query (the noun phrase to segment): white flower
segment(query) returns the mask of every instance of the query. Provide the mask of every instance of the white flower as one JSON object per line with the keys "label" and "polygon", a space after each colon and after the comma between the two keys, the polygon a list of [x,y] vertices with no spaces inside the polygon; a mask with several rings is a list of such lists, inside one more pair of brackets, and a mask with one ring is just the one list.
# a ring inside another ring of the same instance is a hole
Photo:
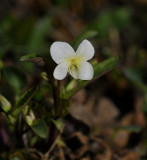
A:
{"label": "white flower", "polygon": [[92,79],[94,74],[92,65],[88,62],[87,61],[91,59],[93,57],[94,53],[94,48],[91,43],[87,40],[83,40],[79,46],[76,52],[73,49],[68,43],[64,42],[54,42],[51,46],[50,51],[52,59],[58,64],[55,69],[53,74],[56,79],[61,80],[65,78],[68,72],[74,79],[88,80]]}

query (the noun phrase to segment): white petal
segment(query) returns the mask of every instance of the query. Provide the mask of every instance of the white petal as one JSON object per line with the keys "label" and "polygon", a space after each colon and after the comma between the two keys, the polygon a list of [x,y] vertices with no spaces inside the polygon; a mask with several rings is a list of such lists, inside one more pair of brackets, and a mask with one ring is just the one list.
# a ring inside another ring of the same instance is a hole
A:
{"label": "white petal", "polygon": [[94,51],[95,53],[94,48],[91,43],[87,40],[83,40],[79,46],[76,52],[77,55],[81,55],[84,59],[85,61],[90,60],[94,55]]}
{"label": "white petal", "polygon": [[71,76],[75,79],[78,79],[78,71],[74,70],[70,70],[68,71]]}
{"label": "white petal", "polygon": [[79,70],[79,77],[78,78],[82,80],[91,80],[93,77],[94,73],[92,65],[88,62],[83,62],[80,67]]}
{"label": "white petal", "polygon": [[76,56],[75,55],[75,53],[73,49],[68,43],[64,42],[54,42],[51,46],[50,51],[52,59],[58,64],[63,62],[70,57]]}
{"label": "white petal", "polygon": [[61,80],[65,78],[67,74],[68,66],[67,62],[64,62],[60,64],[56,66],[56,67],[53,74],[55,78],[56,79]]}

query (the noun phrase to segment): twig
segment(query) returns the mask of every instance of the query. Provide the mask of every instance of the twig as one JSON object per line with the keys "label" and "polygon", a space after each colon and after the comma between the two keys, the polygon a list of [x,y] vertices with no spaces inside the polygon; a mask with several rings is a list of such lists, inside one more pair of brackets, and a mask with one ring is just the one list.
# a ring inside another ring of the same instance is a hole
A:
{"label": "twig", "polygon": [[54,148],[57,143],[58,139],[60,138],[64,128],[64,125],[63,127],[60,131],[59,135],[57,136],[55,140],[52,144],[49,150],[46,152],[44,157],[47,158],[48,158],[50,154]]}
{"label": "twig", "polygon": [[50,154],[56,145],[57,141],[60,137],[60,134],[59,134],[56,139],[51,146],[49,150],[45,153],[45,157],[48,158]]}

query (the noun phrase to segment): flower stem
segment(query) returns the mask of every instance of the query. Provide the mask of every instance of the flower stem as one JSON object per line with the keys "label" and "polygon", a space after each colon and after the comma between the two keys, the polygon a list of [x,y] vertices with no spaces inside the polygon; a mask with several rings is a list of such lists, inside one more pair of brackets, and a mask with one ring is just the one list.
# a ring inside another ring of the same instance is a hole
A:
{"label": "flower stem", "polygon": [[59,117],[58,116],[58,112],[60,100],[60,82],[61,81],[57,80],[57,90],[56,95],[55,108],[55,118]]}
{"label": "flower stem", "polygon": [[[61,85],[60,81],[57,80],[57,87],[56,87],[52,84],[53,93],[54,103],[55,110],[54,111],[55,115],[54,113],[54,119],[57,119],[58,117],[58,112],[60,100],[60,85]],[[58,134],[58,130],[53,122],[49,127],[49,130],[47,142],[48,149],[50,150],[50,149],[54,143]]]}

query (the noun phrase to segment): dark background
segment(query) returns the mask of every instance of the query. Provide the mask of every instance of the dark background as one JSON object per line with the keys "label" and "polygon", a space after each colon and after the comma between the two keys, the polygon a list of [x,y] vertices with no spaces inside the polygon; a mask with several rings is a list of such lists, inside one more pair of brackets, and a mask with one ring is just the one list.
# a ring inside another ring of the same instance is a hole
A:
{"label": "dark background", "polygon": [[[87,136],[90,133],[103,139],[109,144],[113,155],[117,147],[121,149],[128,149],[128,155],[132,151],[136,151],[142,157],[146,158],[147,139],[146,135],[147,103],[147,26],[147,0],[141,0],[58,0],[0,0],[0,91],[13,105],[19,95],[32,85],[40,83],[40,69],[31,63],[24,63],[20,62],[20,58],[25,55],[34,53],[43,56],[49,57],[50,53],[50,45],[55,41],[65,41],[72,45],[76,43],[76,38],[80,36],[84,38],[88,37],[95,49],[95,58],[99,62],[114,56],[120,56],[121,60],[120,65],[110,72],[93,82],[84,89],[74,96],[72,108],[69,115],[65,119],[66,123],[65,134],[66,135],[79,131],[83,133]],[[43,97],[48,97],[46,88],[42,86],[35,98],[40,102]],[[111,142],[113,126],[129,126],[124,130],[119,130],[118,135],[114,135],[115,138]],[[8,150],[11,148],[0,138],[4,147],[0,147],[2,151]],[[78,105],[82,105],[84,109],[78,110]],[[91,124],[89,124],[88,116],[90,117]],[[94,132],[90,126],[95,127]],[[1,120],[2,125],[7,125]],[[133,155],[135,160],[136,152]],[[66,144],[73,143],[72,141]],[[97,123],[99,126],[97,129]]]}

